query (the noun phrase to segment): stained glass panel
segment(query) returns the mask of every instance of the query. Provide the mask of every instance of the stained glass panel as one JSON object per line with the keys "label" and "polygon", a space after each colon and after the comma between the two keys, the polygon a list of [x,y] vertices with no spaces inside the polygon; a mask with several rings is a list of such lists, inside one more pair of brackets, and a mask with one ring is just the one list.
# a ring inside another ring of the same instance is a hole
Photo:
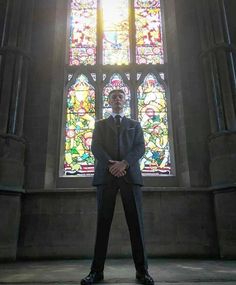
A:
{"label": "stained glass panel", "polygon": [[139,64],[157,64],[157,63],[161,64],[164,62],[163,51],[162,27],[160,3],[160,0],[135,0],[135,14],[136,36],[136,62]]}
{"label": "stained glass panel", "polygon": [[127,100],[125,105],[124,108],[124,112],[126,116],[130,116],[130,91],[129,89],[124,83],[121,76],[118,74],[116,73],[112,75],[109,82],[105,87],[103,91],[103,117],[106,118],[110,115],[112,111],[111,108],[108,103],[108,95],[111,90],[116,89],[121,89],[125,92],[125,96]]}
{"label": "stained glass panel", "polygon": [[167,104],[166,99],[165,91],[162,85],[157,81],[156,77],[152,74],[148,74],[145,78],[143,83],[139,86],[137,95],[138,97],[138,112],[139,120],[143,129],[144,133],[145,140],[146,150],[145,154],[141,161],[141,168],[143,173],[170,174],[171,167],[170,164],[170,156],[168,136]]}
{"label": "stained glass panel", "polygon": [[72,65],[90,64],[93,65],[96,63],[96,38],[97,4],[97,0],[71,0],[70,30],[69,56],[69,64]]}
{"label": "stained glass panel", "polygon": [[67,112],[66,125],[65,148],[65,159],[64,163],[65,175],[89,174],[94,172],[94,158],[90,150],[91,146],[92,132],[94,127],[95,115],[95,93],[94,88],[90,85],[86,76],[80,75],[77,79],[75,83],[69,88],[67,95]]}
{"label": "stained glass panel", "polygon": [[108,0],[102,0],[103,18],[103,64],[111,64],[109,65],[115,64],[119,65],[124,64],[128,64],[130,55],[129,54],[129,37],[128,14],[128,0],[118,0],[114,1]]}

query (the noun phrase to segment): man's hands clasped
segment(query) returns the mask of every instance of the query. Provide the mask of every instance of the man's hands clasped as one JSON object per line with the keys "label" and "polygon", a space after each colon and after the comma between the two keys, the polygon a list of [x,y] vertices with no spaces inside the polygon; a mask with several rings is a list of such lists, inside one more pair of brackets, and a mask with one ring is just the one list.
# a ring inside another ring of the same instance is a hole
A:
{"label": "man's hands clasped", "polygon": [[108,168],[110,173],[114,176],[117,177],[121,177],[125,175],[126,174],[126,170],[128,166],[128,163],[127,162],[123,160],[121,161],[109,160],[110,165],[109,166]]}

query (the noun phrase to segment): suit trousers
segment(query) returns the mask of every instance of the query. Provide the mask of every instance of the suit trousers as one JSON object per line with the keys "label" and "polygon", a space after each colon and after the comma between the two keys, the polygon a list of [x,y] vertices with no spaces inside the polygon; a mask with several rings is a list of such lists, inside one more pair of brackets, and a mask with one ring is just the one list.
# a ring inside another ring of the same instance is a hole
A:
{"label": "suit trousers", "polygon": [[109,237],[110,230],[114,212],[117,192],[120,190],[121,197],[130,236],[132,250],[132,254],[136,270],[140,272],[147,270],[147,260],[145,252],[143,231],[142,208],[142,197],[141,186],[127,183],[123,177],[117,178],[111,175],[108,180],[108,184],[97,186],[97,229],[93,261],[92,263],[91,270],[98,271],[103,271],[106,257]]}

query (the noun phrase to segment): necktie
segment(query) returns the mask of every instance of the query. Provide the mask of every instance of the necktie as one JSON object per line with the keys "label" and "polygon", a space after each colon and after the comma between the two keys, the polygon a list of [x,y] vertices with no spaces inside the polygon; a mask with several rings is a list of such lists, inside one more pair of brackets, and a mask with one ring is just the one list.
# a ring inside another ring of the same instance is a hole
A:
{"label": "necktie", "polygon": [[121,116],[120,115],[116,115],[115,118],[115,122],[118,129],[120,126],[120,122]]}
{"label": "necktie", "polygon": [[120,115],[116,115],[115,118],[115,122],[117,129],[117,160],[120,160],[120,123],[121,123],[120,121],[121,117]]}

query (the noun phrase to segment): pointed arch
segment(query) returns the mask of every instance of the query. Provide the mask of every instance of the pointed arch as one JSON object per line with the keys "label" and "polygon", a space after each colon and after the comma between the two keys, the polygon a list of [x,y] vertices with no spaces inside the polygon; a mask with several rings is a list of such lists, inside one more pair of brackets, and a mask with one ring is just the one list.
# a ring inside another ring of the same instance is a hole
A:
{"label": "pointed arch", "polygon": [[65,149],[65,154],[64,167],[66,175],[74,175],[79,174],[92,173],[94,169],[94,158],[91,152],[91,147],[92,131],[94,127],[95,115],[95,91],[93,86],[89,83],[88,79],[85,75],[81,74],[77,78],[74,84],[69,88],[67,93],[66,120]]}
{"label": "pointed arch", "polygon": [[108,117],[111,112],[111,108],[108,103],[108,95],[111,90],[116,89],[120,89],[124,91],[126,98],[126,103],[124,107],[124,112],[126,116],[130,117],[130,90],[129,88],[124,82],[121,75],[118,73],[113,73],[112,76],[111,76],[108,84],[106,84],[103,90],[103,117],[106,118]]}
{"label": "pointed arch", "polygon": [[171,167],[170,164],[169,136],[168,131],[168,125],[167,106],[166,93],[163,85],[159,83],[155,75],[150,73],[146,75],[146,76],[142,84],[138,88],[137,96],[138,98],[138,117],[144,132],[145,143],[146,147],[146,151],[144,156],[141,161],[141,167],[143,172],[147,173],[170,174]]}
{"label": "pointed arch", "polygon": [[[92,174],[94,161],[88,145],[93,127],[94,120],[108,117],[111,110],[108,104],[108,93],[113,89],[120,89],[124,90],[127,100],[125,108],[125,115],[140,121],[143,128],[146,142],[146,152],[141,162],[142,171],[147,175],[171,174],[171,169],[169,139],[166,92],[168,88],[165,78],[166,66],[164,59],[164,48],[161,6],[161,0],[118,0],[114,3],[109,0],[69,0],[69,16],[68,53],[66,65],[66,76],[65,92],[67,96],[67,104],[65,164],[64,173],[79,175],[84,173]],[[91,107],[85,112],[86,120],[81,116],[83,108],[77,111],[73,101],[78,103],[78,94],[83,94],[80,104]],[[77,130],[81,124],[89,127]],[[76,130],[76,139],[73,138],[73,132]],[[87,170],[81,169],[86,164]],[[80,93],[76,89],[81,88]],[[88,91],[82,90],[84,88]]]}

